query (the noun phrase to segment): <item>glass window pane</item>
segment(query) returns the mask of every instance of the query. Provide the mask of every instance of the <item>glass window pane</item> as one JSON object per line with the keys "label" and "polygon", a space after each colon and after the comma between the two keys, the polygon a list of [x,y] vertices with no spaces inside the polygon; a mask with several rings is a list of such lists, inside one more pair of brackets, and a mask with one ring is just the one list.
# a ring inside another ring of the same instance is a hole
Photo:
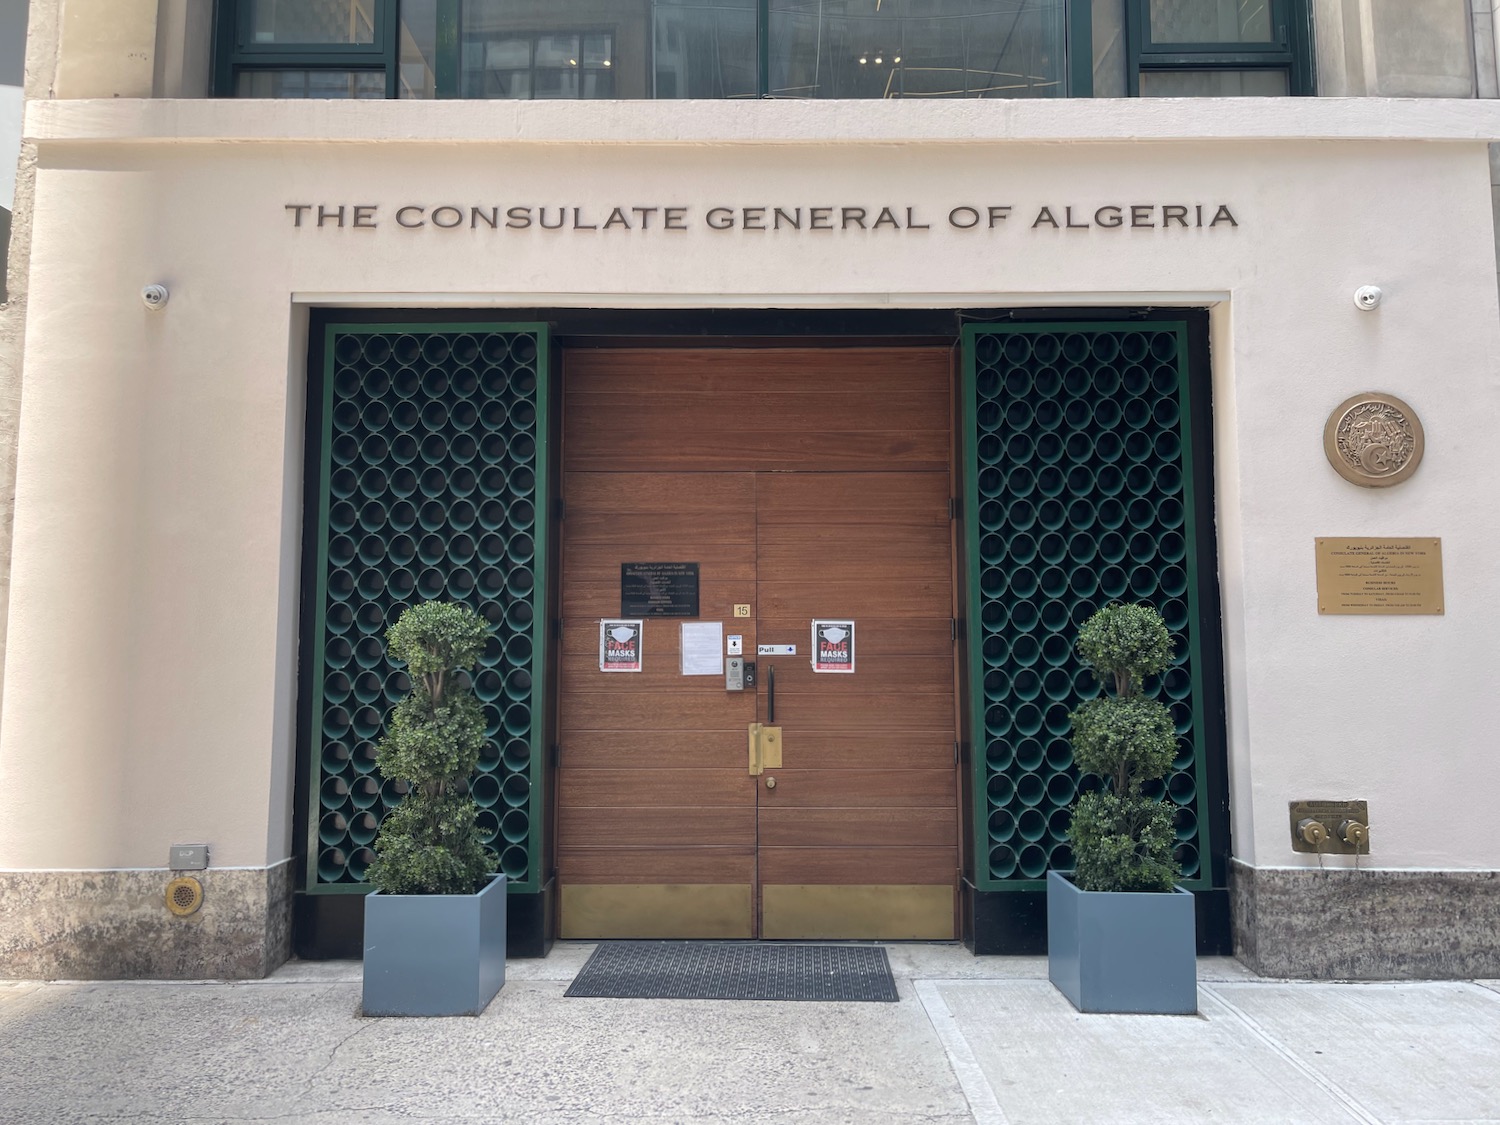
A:
{"label": "glass window pane", "polygon": [[771,94],[782,97],[853,98],[944,97],[1020,97],[1061,96],[1064,92],[1064,0],[771,0],[769,35]]}
{"label": "glass window pane", "polygon": [[309,44],[373,44],[376,39],[374,8],[375,0],[250,0],[250,41],[254,44],[302,45]]}
{"label": "glass window pane", "polygon": [[1289,92],[1288,74],[1283,70],[1262,70],[1194,70],[1190,71],[1142,70],[1140,74],[1140,92],[1142,96],[1177,97],[1287,96]]}
{"label": "glass window pane", "polygon": [[1121,0],[1092,0],[1093,77],[1093,96],[1103,98],[1125,97],[1127,88],[1127,63],[1125,45],[1124,5]]}
{"label": "glass window pane", "polygon": [[1273,41],[1270,0],[1149,0],[1150,37],[1153,43],[1228,43],[1245,42],[1268,43]]}
{"label": "glass window pane", "polygon": [[436,97],[436,49],[437,43],[436,0],[402,0],[400,7],[400,25],[398,33],[399,63],[399,96],[403,98],[431,99]]}
{"label": "glass window pane", "polygon": [[364,71],[311,69],[241,70],[236,79],[236,96],[252,98],[308,98],[383,99],[386,95],[385,74],[381,71]]}
{"label": "glass window pane", "polygon": [[650,96],[648,58],[651,0],[464,0],[460,31],[459,95],[468,98],[644,98]]}
{"label": "glass window pane", "polygon": [[589,68],[600,67],[612,67],[612,60],[613,44],[610,36],[596,34],[583,36],[583,48],[582,65]]}
{"label": "glass window pane", "polygon": [[754,98],[758,90],[758,54],[754,0],[719,0],[715,3],[696,3],[679,0],[659,0],[655,3],[652,29],[654,97],[665,99],[690,98]]}
{"label": "glass window pane", "polygon": [[557,67],[570,66],[575,68],[578,64],[579,44],[577,36],[553,35],[542,35],[537,38],[535,49],[535,64],[539,67]]}

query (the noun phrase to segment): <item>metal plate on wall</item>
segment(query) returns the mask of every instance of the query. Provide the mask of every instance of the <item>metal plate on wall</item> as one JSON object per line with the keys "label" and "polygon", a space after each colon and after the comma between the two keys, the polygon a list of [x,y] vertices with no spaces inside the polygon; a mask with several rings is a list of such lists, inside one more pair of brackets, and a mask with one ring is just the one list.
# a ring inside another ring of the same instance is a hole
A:
{"label": "metal plate on wall", "polygon": [[1321,615],[1442,615],[1444,611],[1441,540],[1437,538],[1344,538],[1320,537],[1315,540],[1318,608]]}
{"label": "metal plate on wall", "polygon": [[699,616],[699,564],[695,562],[629,562],[621,564],[621,615],[627,617],[680,617],[695,618]]}
{"label": "metal plate on wall", "polygon": [[1325,453],[1334,469],[1347,480],[1362,487],[1387,487],[1403,482],[1415,472],[1422,459],[1425,447],[1425,436],[1420,420],[1409,405],[1395,396],[1374,392],[1367,392],[1347,398],[1330,415],[1325,425],[1324,438]]}

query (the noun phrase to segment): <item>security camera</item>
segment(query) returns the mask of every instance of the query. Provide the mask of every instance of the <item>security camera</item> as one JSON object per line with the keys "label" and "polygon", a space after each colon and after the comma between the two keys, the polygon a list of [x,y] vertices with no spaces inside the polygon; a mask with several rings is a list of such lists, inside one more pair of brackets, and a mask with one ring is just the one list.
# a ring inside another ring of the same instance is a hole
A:
{"label": "security camera", "polygon": [[167,304],[170,295],[168,289],[162,284],[151,284],[144,287],[141,292],[141,298],[145,306],[151,310],[159,310]]}
{"label": "security camera", "polygon": [[1358,288],[1354,294],[1354,302],[1356,307],[1364,311],[1372,311],[1380,305],[1383,297],[1382,291],[1378,286],[1366,285]]}

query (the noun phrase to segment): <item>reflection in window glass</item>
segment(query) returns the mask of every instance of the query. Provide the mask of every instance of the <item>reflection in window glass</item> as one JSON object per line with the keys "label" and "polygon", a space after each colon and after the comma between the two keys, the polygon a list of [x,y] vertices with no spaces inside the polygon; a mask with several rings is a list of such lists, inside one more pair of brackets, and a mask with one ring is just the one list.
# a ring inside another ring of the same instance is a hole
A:
{"label": "reflection in window glass", "polygon": [[772,0],[770,11],[770,88],[773,96],[819,98],[978,97],[1034,97],[1063,95],[1064,0]]}
{"label": "reflection in window glass", "polygon": [[688,0],[657,0],[653,5],[653,45],[654,97],[661,99],[700,98],[754,98],[758,90],[755,0],[719,0],[709,3],[695,3]]}
{"label": "reflection in window glass", "polygon": [[[400,25],[401,93],[402,98],[436,98],[439,57],[457,34],[456,67],[457,96],[473,99],[534,99],[617,98],[617,33],[635,42],[638,58],[644,54],[647,0],[623,3],[612,0],[580,0],[562,6],[548,0],[469,0],[463,5],[461,26],[439,30],[436,0],[402,0]],[[643,97],[644,61],[635,67],[636,86],[628,96]],[[558,27],[564,20],[577,26],[565,29]]]}
{"label": "reflection in window glass", "polygon": [[313,69],[277,69],[273,70],[244,70],[237,75],[236,96],[248,98],[274,98],[279,99],[302,98],[383,99],[387,95],[384,72]]}
{"label": "reflection in window glass", "polygon": [[1251,42],[1266,43],[1272,41],[1271,0],[1149,0],[1150,39],[1155,43],[1220,43]]}
{"label": "reflection in window glass", "polygon": [[1142,69],[1140,76],[1140,92],[1142,96],[1169,97],[1202,97],[1289,96],[1289,82],[1284,70],[1202,70],[1180,71]]}
{"label": "reflection in window glass", "polygon": [[522,34],[493,31],[484,35],[465,32],[462,43],[461,66],[461,95],[466,98],[531,99],[595,99],[615,97],[613,36],[605,33],[573,34],[558,33]]}
{"label": "reflection in window glass", "polygon": [[399,67],[399,96],[403,98],[432,99],[436,97],[436,66],[437,44],[436,0],[404,0],[400,5],[400,21],[398,35]]}
{"label": "reflection in window glass", "polygon": [[[447,53],[454,69],[446,78],[455,83],[456,96],[469,99],[602,98],[647,97],[645,55],[649,0],[579,0],[561,5],[554,0],[465,0],[459,26],[439,29],[436,0],[402,0],[399,36],[401,98],[437,98],[439,61]],[[620,44],[627,44],[634,63],[621,75]]]}
{"label": "reflection in window glass", "polygon": [[250,0],[250,42],[256,44],[344,44],[373,44],[375,40],[374,0]]}
{"label": "reflection in window glass", "polygon": [[1127,90],[1127,62],[1124,8],[1119,0],[1092,0],[1093,80],[1093,96],[1098,97],[1125,97]]}

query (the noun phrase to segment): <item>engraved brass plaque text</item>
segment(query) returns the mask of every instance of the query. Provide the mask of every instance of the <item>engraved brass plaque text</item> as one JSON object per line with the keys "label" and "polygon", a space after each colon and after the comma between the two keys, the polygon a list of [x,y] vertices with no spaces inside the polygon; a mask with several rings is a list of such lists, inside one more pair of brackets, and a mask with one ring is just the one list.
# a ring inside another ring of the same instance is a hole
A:
{"label": "engraved brass plaque text", "polygon": [[1319,538],[1315,540],[1318,611],[1325,615],[1442,615],[1444,611],[1441,540],[1436,538]]}

